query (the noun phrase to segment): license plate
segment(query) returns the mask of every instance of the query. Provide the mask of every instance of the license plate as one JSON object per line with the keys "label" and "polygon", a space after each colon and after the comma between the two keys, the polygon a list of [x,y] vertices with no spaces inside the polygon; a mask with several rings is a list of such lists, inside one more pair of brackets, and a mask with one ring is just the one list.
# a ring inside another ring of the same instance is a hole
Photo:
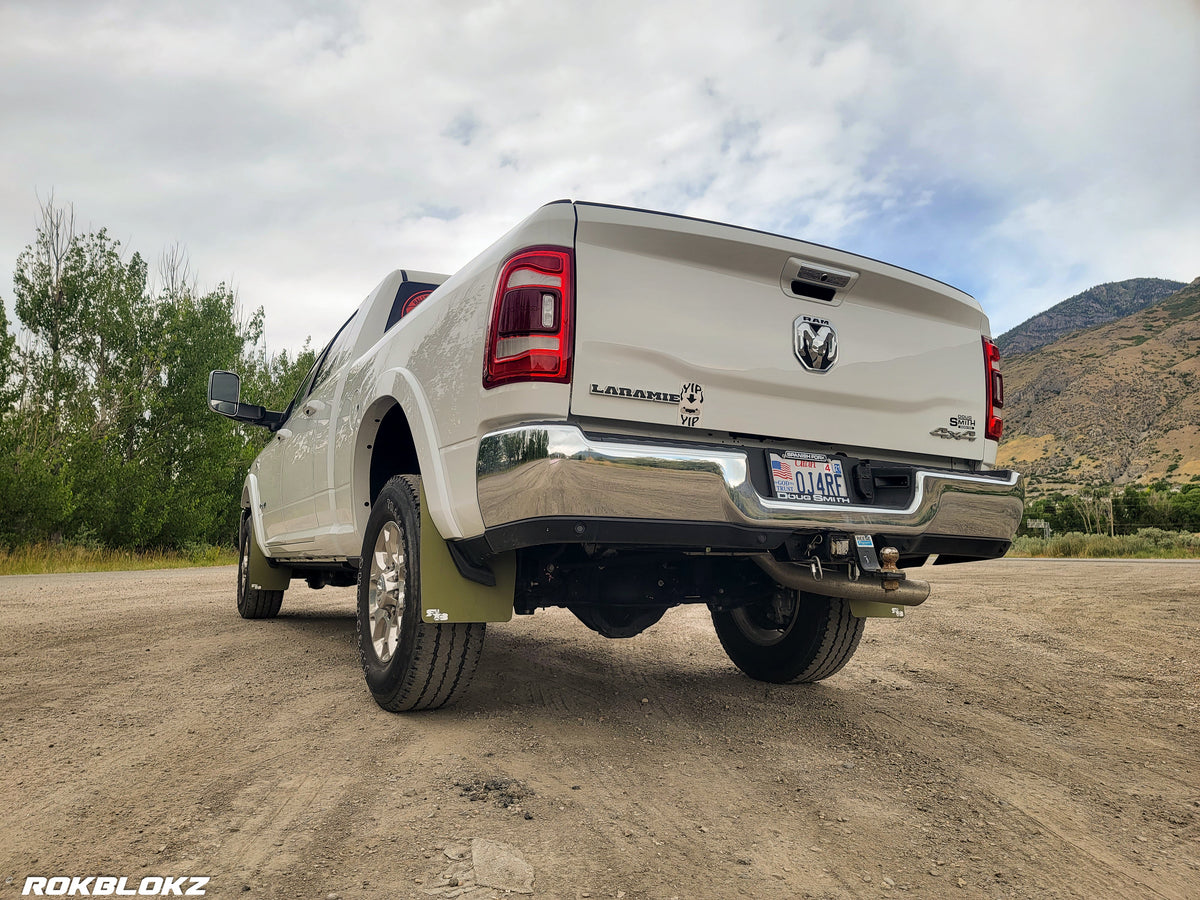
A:
{"label": "license plate", "polygon": [[777,499],[809,502],[839,504],[850,504],[850,498],[842,461],[822,455],[800,451],[768,452],[768,461],[774,494]]}

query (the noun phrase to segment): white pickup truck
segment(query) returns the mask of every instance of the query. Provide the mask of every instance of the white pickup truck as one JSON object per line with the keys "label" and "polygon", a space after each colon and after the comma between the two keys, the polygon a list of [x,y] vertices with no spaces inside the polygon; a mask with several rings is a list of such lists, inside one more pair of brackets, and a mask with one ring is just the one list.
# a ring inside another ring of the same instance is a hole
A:
{"label": "white pickup truck", "polygon": [[857,647],[867,617],[898,617],[928,596],[929,585],[905,575],[915,565],[995,558],[1005,553],[1023,514],[1022,476],[995,467],[1004,389],[987,318],[974,298],[937,281],[870,259],[785,237],[708,221],[593,203],[559,201],[542,207],[451,277],[401,269],[386,276],[325,347],[285,412],[242,403],[238,375],[213,372],[208,403],[217,413],[269,428],[275,437],[252,465],[243,489],[237,605],[247,619],[276,616],[291,578],[304,578],[311,587],[357,584],[360,656],[369,688],[380,706],[395,711],[441,707],[467,684],[479,660],[486,623],[562,606],[602,636],[633,637],[680,603],[706,603],[728,657],[749,677],[777,683],[815,682],[841,670]]}

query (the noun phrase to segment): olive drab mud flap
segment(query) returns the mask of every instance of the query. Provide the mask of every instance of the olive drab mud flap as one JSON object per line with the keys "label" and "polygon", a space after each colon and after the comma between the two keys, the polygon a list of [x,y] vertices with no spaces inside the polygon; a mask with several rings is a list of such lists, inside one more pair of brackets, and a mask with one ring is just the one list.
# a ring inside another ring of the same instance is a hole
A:
{"label": "olive drab mud flap", "polygon": [[249,587],[262,590],[288,590],[291,578],[291,567],[282,564],[272,565],[262,553],[257,543],[252,521],[248,525],[249,559],[247,577]]}
{"label": "olive drab mud flap", "polygon": [[850,602],[851,613],[855,616],[861,618],[873,617],[886,618],[905,618],[905,606],[891,604],[886,601],[876,601],[853,599]]}
{"label": "olive drab mud flap", "polygon": [[420,498],[421,518],[420,566],[422,615],[423,621],[430,624],[449,623],[507,622],[513,617],[516,565],[515,552],[510,552],[491,558],[489,564],[495,575],[496,585],[490,587],[464,578],[459,572],[442,537],[430,517],[423,487]]}

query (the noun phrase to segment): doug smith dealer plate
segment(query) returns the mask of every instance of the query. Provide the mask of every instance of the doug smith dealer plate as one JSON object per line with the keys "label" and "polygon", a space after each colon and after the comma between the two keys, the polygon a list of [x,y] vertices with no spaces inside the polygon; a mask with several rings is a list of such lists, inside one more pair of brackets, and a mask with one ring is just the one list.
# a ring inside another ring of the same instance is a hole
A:
{"label": "doug smith dealer plate", "polygon": [[797,451],[768,451],[768,460],[774,496],[779,499],[809,502],[849,504],[850,500],[846,478],[841,461],[823,455]]}

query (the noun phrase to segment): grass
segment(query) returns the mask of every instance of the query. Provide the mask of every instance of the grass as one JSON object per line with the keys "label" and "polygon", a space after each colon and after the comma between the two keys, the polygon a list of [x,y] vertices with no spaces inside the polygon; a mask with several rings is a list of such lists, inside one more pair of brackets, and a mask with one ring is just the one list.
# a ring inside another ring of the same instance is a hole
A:
{"label": "grass", "polygon": [[1077,558],[1181,559],[1200,558],[1200,534],[1168,531],[1156,528],[1142,528],[1134,534],[1113,536],[1072,532],[1053,536],[1048,539],[1025,535],[1017,537],[1007,555],[1016,557]]}
{"label": "grass", "polygon": [[[237,554],[234,548],[202,545],[182,551],[133,551],[66,543],[37,543],[11,548],[0,547],[0,576],[10,575],[164,569],[237,564]],[[1200,534],[1145,528],[1131,535],[1110,536],[1072,532],[1052,536],[1049,540],[1029,535],[1017,536],[1007,556],[1014,557],[1059,558],[1119,558],[1142,559],[1170,558],[1175,559],[1200,558]]]}
{"label": "grass", "polygon": [[0,547],[0,575],[37,574],[159,569],[237,564],[237,552],[232,548],[203,545],[180,551],[137,551],[110,549],[98,546],[63,543],[36,543],[10,548]]}

